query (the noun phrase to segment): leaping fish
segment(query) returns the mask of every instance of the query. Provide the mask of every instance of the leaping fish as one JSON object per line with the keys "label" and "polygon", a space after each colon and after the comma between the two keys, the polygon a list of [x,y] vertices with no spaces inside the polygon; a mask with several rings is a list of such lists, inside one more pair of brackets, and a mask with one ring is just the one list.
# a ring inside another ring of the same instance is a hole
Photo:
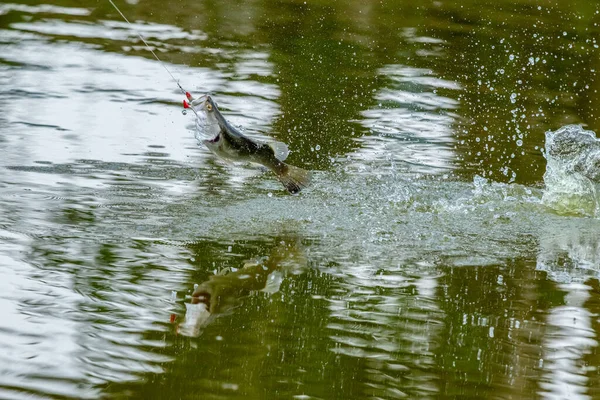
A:
{"label": "leaping fish", "polygon": [[183,100],[184,109],[190,109],[195,113],[197,118],[206,119],[205,130],[213,139],[200,141],[214,154],[224,159],[241,162],[248,162],[262,165],[272,171],[288,191],[293,194],[297,193],[308,185],[310,181],[310,172],[306,170],[291,165],[284,162],[289,152],[287,145],[280,142],[263,142],[252,139],[242,134],[225,119],[219,110],[216,103],[209,94],[195,99],[186,91],[186,96],[189,101]]}
{"label": "leaping fish", "polygon": [[[152,54],[163,67],[191,103],[184,100],[184,108],[193,110],[199,120],[202,114],[207,118],[210,133],[215,135],[212,140],[201,140],[214,154],[228,160],[250,162],[262,165],[273,171],[281,182],[290,193],[295,194],[308,185],[310,180],[310,175],[309,171],[287,164],[284,161],[289,152],[286,145],[280,142],[264,143],[246,137],[224,119],[213,99],[208,94],[194,100],[191,94],[185,90],[162,61],[151,48],[141,34],[137,32],[138,36]],[[132,29],[133,26],[113,1],[109,0],[111,4]]]}

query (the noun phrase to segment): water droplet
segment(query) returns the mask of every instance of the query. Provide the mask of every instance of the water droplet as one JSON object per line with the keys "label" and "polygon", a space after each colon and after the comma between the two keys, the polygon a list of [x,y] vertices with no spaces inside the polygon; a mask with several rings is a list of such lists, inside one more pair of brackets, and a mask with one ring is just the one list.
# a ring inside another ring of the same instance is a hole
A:
{"label": "water droplet", "polygon": [[318,152],[321,148],[320,145],[316,145],[315,148]]}
{"label": "water droplet", "polygon": [[187,115],[187,110],[183,109],[182,112],[183,115]]}
{"label": "water droplet", "polygon": [[271,198],[273,195],[271,192],[268,192],[267,196]]}

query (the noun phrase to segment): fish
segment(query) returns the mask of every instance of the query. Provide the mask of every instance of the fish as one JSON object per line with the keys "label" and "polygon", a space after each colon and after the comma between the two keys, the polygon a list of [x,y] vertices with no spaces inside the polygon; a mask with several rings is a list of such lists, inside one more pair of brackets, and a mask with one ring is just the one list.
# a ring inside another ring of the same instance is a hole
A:
{"label": "fish", "polygon": [[[208,95],[202,96],[198,99],[194,100],[191,94],[185,90],[179,82],[146,41],[140,33],[136,32],[143,43],[174,81],[181,92],[185,94],[191,105],[185,100],[183,101],[184,109],[191,109],[197,116],[196,126],[200,129],[199,122],[203,113],[206,117],[209,129],[214,131],[214,138],[210,140],[203,140],[196,136],[198,140],[205,144],[208,149],[221,158],[233,161],[244,161],[259,164],[273,171],[284,186],[290,193],[296,194],[310,183],[310,172],[284,162],[289,152],[286,144],[276,141],[264,143],[245,136],[225,120],[213,99]],[[111,4],[133,30],[133,26],[113,1],[109,0]]]}
{"label": "fish", "polygon": [[[185,302],[185,314],[181,323],[175,324],[176,332],[181,335],[191,337],[199,337],[205,328],[221,315],[231,312],[240,305],[242,300],[252,292],[260,291],[266,293],[275,293],[279,291],[279,287],[285,276],[291,273],[296,273],[307,268],[308,263],[304,249],[301,242],[297,237],[279,237],[276,241],[277,245],[273,247],[267,255],[256,260],[247,262],[240,268],[227,268],[216,274],[211,276],[205,281],[195,286],[189,302]],[[172,316],[171,322],[173,323],[176,317]]]}
{"label": "fish", "polygon": [[272,263],[266,262],[253,262],[245,263],[243,267],[233,272],[224,271],[220,273],[210,276],[208,280],[195,287],[189,302],[185,302],[185,314],[182,322],[176,325],[176,332],[184,336],[193,337],[198,337],[207,326],[216,318],[231,311],[239,305],[241,299],[246,296],[252,291],[260,291],[266,287],[270,276],[277,273],[277,264]]}
{"label": "fish", "polygon": [[[296,194],[309,185],[311,177],[310,171],[294,166],[284,162],[289,152],[287,145],[276,141],[263,142],[244,135],[224,118],[216,103],[210,95],[204,95],[195,99],[186,91],[186,95],[191,104],[184,100],[184,109],[191,109],[196,115],[197,119],[196,124],[198,129],[204,129],[211,139],[203,139],[196,135],[197,139],[202,143],[213,153],[223,159],[236,162],[247,162],[261,165],[273,172],[289,193]],[[203,126],[198,122],[205,119]]]}

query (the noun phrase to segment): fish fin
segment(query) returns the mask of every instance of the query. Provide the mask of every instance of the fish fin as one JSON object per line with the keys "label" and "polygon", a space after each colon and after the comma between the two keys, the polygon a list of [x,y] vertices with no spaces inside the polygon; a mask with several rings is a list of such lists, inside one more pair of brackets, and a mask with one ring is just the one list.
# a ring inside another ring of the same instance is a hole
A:
{"label": "fish fin", "polygon": [[275,157],[280,161],[285,161],[289,154],[289,149],[287,145],[285,143],[277,141],[270,141],[266,144],[273,149]]}
{"label": "fish fin", "polygon": [[305,170],[288,164],[286,164],[284,169],[282,173],[278,174],[278,177],[281,182],[290,193],[295,194],[301,190],[309,185],[311,176],[310,171]]}

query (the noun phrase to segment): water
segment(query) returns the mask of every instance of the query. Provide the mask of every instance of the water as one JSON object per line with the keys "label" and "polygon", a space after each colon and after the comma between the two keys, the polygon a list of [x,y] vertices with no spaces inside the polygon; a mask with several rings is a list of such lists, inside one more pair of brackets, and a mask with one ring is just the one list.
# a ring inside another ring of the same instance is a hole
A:
{"label": "water", "polygon": [[[313,185],[297,196],[289,196],[272,175],[254,166],[225,164],[196,144],[194,114],[181,115],[183,97],[173,81],[108,2],[4,3],[0,5],[0,349],[0,398],[387,398],[600,398],[600,221],[598,217],[596,138],[579,150],[582,132],[569,123],[600,133],[597,90],[599,2],[579,1],[551,5],[528,2],[336,2],[258,1],[246,2],[134,2],[118,4],[184,87],[196,95],[210,91],[227,118],[247,134],[272,138],[289,144],[289,163],[313,170]],[[563,146],[556,139],[560,127],[573,135]],[[197,304],[188,304],[197,283]]]}
{"label": "water", "polygon": [[600,198],[597,193],[600,188],[600,141],[592,131],[587,131],[579,126],[566,126],[554,132],[547,132],[546,137],[546,154],[548,162],[544,179],[546,186],[544,197],[545,203],[560,211],[567,212],[579,212],[583,214],[600,215]]}

